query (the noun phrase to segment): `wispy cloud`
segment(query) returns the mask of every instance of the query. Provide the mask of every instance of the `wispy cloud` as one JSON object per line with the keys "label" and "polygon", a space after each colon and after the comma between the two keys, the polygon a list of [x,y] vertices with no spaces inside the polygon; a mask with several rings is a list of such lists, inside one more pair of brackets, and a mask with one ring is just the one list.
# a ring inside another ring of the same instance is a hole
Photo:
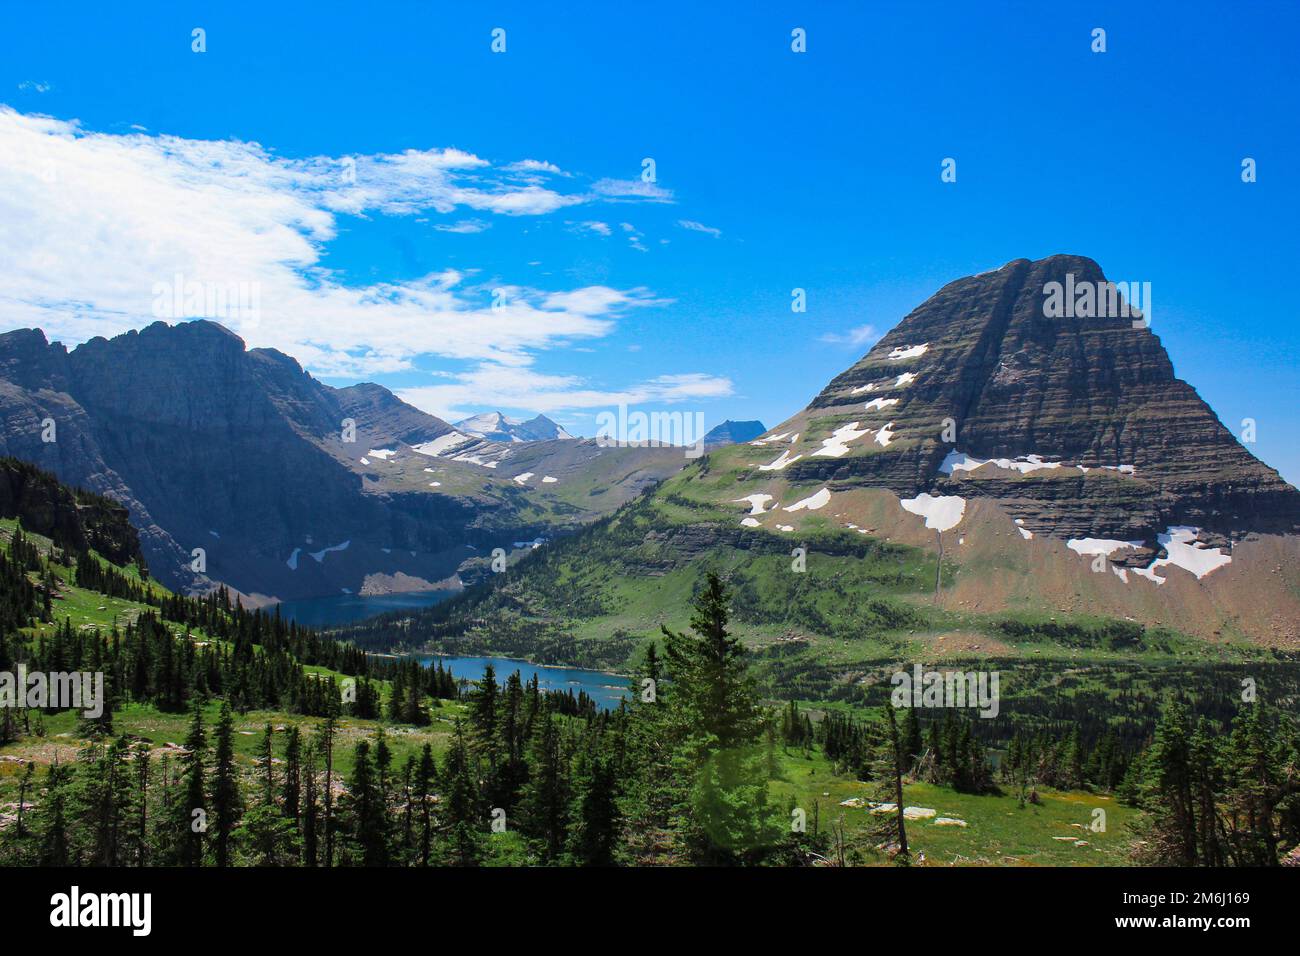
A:
{"label": "wispy cloud", "polygon": [[42,94],[52,90],[52,84],[46,81],[24,80],[16,86],[21,91],[34,92]]}
{"label": "wispy cloud", "polygon": [[644,235],[632,224],[627,222],[623,222],[619,224],[621,229],[627,237],[630,247],[641,252],[649,251],[643,243]]}
{"label": "wispy cloud", "polygon": [[864,324],[849,329],[842,333],[827,333],[820,336],[820,341],[854,347],[861,347],[867,345],[874,344],[882,335],[875,327],[869,324]]}
{"label": "wispy cloud", "polygon": [[606,223],[602,221],[584,221],[570,224],[575,232],[585,232],[594,233],[604,237],[610,236],[612,231],[610,226]]}
{"label": "wispy cloud", "polygon": [[691,220],[681,219],[677,221],[678,226],[685,229],[702,233],[709,235],[715,238],[720,238],[722,234],[720,229],[708,226],[702,223]]}
{"label": "wispy cloud", "polygon": [[608,201],[646,201],[662,203],[675,203],[672,191],[660,186],[656,183],[644,181],[640,179],[626,180],[605,178],[595,182],[593,186],[593,194]]}
{"label": "wispy cloud", "polygon": [[506,171],[532,173],[540,173],[561,176],[570,176],[553,163],[534,159],[525,159],[520,161],[508,164],[503,167]]}
{"label": "wispy cloud", "polygon": [[434,230],[458,234],[473,234],[482,232],[490,228],[490,223],[477,219],[463,220],[449,224],[434,224]]}

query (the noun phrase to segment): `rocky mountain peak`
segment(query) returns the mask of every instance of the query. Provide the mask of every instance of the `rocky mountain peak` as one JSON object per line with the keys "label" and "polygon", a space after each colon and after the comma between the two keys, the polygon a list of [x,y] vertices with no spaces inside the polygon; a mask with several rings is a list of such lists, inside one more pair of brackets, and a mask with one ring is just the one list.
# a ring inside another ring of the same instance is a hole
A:
{"label": "rocky mountain peak", "polygon": [[1110,284],[1095,261],[1081,256],[1058,255],[1036,261],[1017,259],[996,270],[950,282],[910,313],[856,364],[832,380],[804,411],[777,429],[831,449],[835,430],[855,422],[865,438],[845,444],[845,454],[806,453],[787,467],[786,478],[884,486],[907,498],[926,491],[999,498],[1012,507],[1030,529],[1064,537],[1094,535],[1150,540],[1171,525],[1194,525],[1230,539],[1251,532],[1300,532],[1300,494],[1244,448],[1190,385],[1177,378],[1160,339],[1136,305],[1148,306],[1150,294],[1141,284]]}
{"label": "rocky mountain peak", "polygon": [[456,423],[455,428],[465,434],[494,441],[511,442],[543,441],[573,438],[561,426],[540,413],[530,420],[509,417],[498,411],[473,416]]}

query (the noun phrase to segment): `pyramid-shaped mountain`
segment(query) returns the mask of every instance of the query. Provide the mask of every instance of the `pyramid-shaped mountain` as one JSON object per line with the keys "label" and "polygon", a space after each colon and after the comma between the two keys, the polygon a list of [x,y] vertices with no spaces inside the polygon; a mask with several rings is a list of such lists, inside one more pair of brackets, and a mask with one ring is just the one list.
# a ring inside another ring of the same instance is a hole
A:
{"label": "pyramid-shaped mountain", "polygon": [[[1150,544],[1170,526],[1196,526],[1207,536],[1233,540],[1251,532],[1300,533],[1300,493],[1244,448],[1190,385],[1178,378],[1152,324],[1132,309],[1087,307],[1082,290],[1107,288],[1106,277],[1091,258],[1059,255],[1037,261],[1014,260],[1000,269],[949,283],[904,319],[861,360],[830,382],[806,409],[773,430],[766,445],[787,457],[775,465],[789,482],[828,481],[833,489],[862,485],[884,487],[907,499],[925,493],[1003,500],[1027,530],[1068,538],[1141,539]],[[1076,290],[1077,309],[1057,308],[1052,295]]]}

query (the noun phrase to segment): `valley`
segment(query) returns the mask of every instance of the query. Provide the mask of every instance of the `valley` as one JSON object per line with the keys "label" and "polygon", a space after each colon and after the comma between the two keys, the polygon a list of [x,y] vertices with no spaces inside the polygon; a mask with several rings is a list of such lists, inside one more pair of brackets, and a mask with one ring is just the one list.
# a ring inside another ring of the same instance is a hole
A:
{"label": "valley", "polygon": [[[331,390],[283,354],[253,349],[214,323],[162,324],[68,352],[35,331],[0,336],[6,445],[58,474],[11,457],[0,468],[9,627],[0,665],[92,666],[111,675],[107,716],[95,721],[55,707],[3,711],[0,763],[0,854],[17,863],[51,862],[15,811],[60,834],[50,803],[93,817],[98,782],[118,760],[160,775],[164,793],[121,791],[155,817],[126,851],[73,828],[59,837],[76,862],[126,863],[128,852],[163,864],[378,865],[476,864],[1113,865],[1168,862],[1271,866],[1300,836],[1285,781],[1264,816],[1220,842],[1180,844],[1179,828],[1209,826],[1204,817],[1170,818],[1171,747],[1197,747],[1210,804],[1243,805],[1256,798],[1227,771],[1271,734],[1270,772],[1287,778],[1300,685],[1300,495],[1243,448],[1173,370],[1150,329],[1078,312],[1041,325],[1039,291],[1064,275],[1105,281],[1092,261],[1063,255],[949,283],[781,425],[727,421],[692,449],[574,438],[547,419],[487,414],[449,426],[373,384]],[[983,713],[952,702],[903,707],[904,727],[895,727],[894,687],[913,665],[995,686]],[[169,823],[184,788],[205,804],[241,790],[252,802],[223,810],[215,841],[180,839]],[[176,402],[136,406],[130,388],[99,382],[137,362]],[[196,362],[215,404],[167,375]],[[34,424],[54,417],[58,440],[36,445]],[[315,792],[309,818],[299,809],[308,776]],[[499,808],[520,827],[487,825]]]}

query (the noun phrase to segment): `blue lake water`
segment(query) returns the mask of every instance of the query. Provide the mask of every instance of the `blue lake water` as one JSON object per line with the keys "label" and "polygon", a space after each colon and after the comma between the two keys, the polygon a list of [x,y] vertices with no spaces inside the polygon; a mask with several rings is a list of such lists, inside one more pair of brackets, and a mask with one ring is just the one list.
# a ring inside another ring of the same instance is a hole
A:
{"label": "blue lake water", "polygon": [[[290,618],[305,627],[321,628],[344,625],[391,611],[428,607],[456,595],[459,591],[447,590],[373,595],[359,595],[345,594],[283,602],[277,605],[283,617]],[[274,607],[267,607],[267,612],[274,612]]]}
{"label": "blue lake water", "polygon": [[504,684],[509,675],[518,670],[525,685],[536,673],[541,690],[572,690],[575,695],[584,690],[602,709],[616,709],[627,692],[627,678],[619,675],[587,669],[556,667],[545,667],[523,661],[504,658],[443,655],[421,655],[417,657],[424,666],[432,666],[433,661],[441,660],[444,668],[449,668],[457,679],[480,680],[489,664],[493,665],[499,683]]}

